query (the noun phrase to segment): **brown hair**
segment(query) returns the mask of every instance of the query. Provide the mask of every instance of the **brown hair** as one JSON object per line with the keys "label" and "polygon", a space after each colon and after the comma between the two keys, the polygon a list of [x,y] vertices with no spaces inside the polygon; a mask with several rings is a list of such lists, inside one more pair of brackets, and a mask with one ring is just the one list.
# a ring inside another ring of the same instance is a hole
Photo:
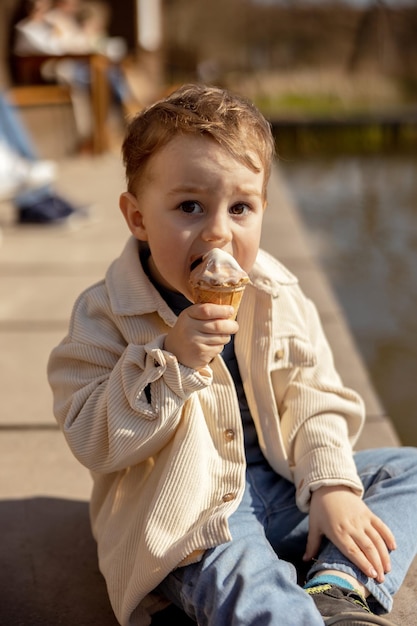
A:
{"label": "brown hair", "polygon": [[256,107],[246,99],[221,88],[194,84],[181,87],[166,97],[137,114],[129,124],[122,148],[123,161],[125,168],[128,190],[134,193],[136,186],[149,158],[176,136],[183,134],[192,134],[206,136],[213,139],[239,161],[255,172],[260,171],[259,160],[264,171],[264,196],[266,196],[266,187],[269,179],[274,151],[274,142],[270,125]]}

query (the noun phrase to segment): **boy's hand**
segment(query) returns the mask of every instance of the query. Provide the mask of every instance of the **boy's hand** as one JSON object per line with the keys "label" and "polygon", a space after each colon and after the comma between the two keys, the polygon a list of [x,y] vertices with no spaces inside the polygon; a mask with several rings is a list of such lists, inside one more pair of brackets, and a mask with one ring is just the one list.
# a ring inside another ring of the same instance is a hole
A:
{"label": "boy's hand", "polygon": [[311,560],[318,552],[323,534],[368,577],[374,578],[379,582],[383,582],[385,573],[391,570],[389,551],[396,548],[395,539],[391,531],[380,518],[373,514],[360,497],[347,487],[339,486],[335,487],[323,487],[312,493],[310,511],[309,532],[304,560]]}
{"label": "boy's hand", "polygon": [[186,366],[197,370],[206,366],[223,350],[224,345],[230,341],[230,336],[236,333],[239,327],[235,319],[230,319],[234,314],[233,306],[205,303],[192,305],[181,312],[175,325],[168,333],[165,340],[165,349],[175,355],[179,362]]}

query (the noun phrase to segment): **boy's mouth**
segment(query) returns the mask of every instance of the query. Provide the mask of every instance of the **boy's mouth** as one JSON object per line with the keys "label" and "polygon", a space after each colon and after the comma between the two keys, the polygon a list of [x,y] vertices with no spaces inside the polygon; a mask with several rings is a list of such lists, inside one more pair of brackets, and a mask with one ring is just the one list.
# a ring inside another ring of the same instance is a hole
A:
{"label": "boy's mouth", "polygon": [[193,261],[190,266],[190,272],[194,270],[200,263],[201,265],[202,259],[203,261],[203,256],[200,256]]}

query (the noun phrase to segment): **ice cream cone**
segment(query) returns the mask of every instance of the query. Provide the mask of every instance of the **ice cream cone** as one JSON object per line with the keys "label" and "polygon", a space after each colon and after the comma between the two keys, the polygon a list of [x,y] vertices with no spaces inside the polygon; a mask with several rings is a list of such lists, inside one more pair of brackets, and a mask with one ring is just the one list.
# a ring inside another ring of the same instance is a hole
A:
{"label": "ice cream cone", "polygon": [[194,303],[210,303],[233,306],[234,310],[234,314],[233,318],[236,318],[239,307],[246,285],[246,283],[239,286],[215,286],[211,289],[205,287],[197,286],[193,288]]}
{"label": "ice cream cone", "polygon": [[190,283],[195,303],[210,303],[226,305],[231,305],[234,309],[234,315],[230,317],[236,318],[239,306],[246,286],[250,281],[249,277],[230,254],[220,249],[214,248],[200,258],[190,274]]}

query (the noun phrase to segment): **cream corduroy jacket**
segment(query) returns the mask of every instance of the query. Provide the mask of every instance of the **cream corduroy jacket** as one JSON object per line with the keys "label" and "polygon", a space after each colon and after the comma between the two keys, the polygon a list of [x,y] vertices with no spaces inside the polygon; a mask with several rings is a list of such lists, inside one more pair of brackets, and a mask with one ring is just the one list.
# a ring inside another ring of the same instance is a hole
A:
{"label": "cream corduroy jacket", "polygon": [[[94,485],[91,502],[92,529],[98,545],[99,563],[116,617],[123,626],[149,624],[150,591],[175,567],[197,560],[205,549],[231,540],[227,519],[238,506],[244,490],[245,462],[243,431],[233,380],[220,356],[200,372],[187,368],[163,348],[166,331],[177,318],[148,279],[139,261],[138,242],[131,237],[121,255],[110,267],[104,280],[86,290],[75,303],[68,334],[52,353],[47,370],[54,397],[54,414],[75,457],[91,471]],[[294,276],[267,253],[260,251],[238,313],[239,330],[235,338],[235,349],[244,388],[264,456],[275,471],[296,484],[298,508],[307,512],[311,492],[323,485],[344,484],[361,493],[362,487],[353,462],[352,447],[360,432],[364,417],[363,403],[357,394],[343,386],[334,368],[332,356],[313,304],[303,295]]]}

